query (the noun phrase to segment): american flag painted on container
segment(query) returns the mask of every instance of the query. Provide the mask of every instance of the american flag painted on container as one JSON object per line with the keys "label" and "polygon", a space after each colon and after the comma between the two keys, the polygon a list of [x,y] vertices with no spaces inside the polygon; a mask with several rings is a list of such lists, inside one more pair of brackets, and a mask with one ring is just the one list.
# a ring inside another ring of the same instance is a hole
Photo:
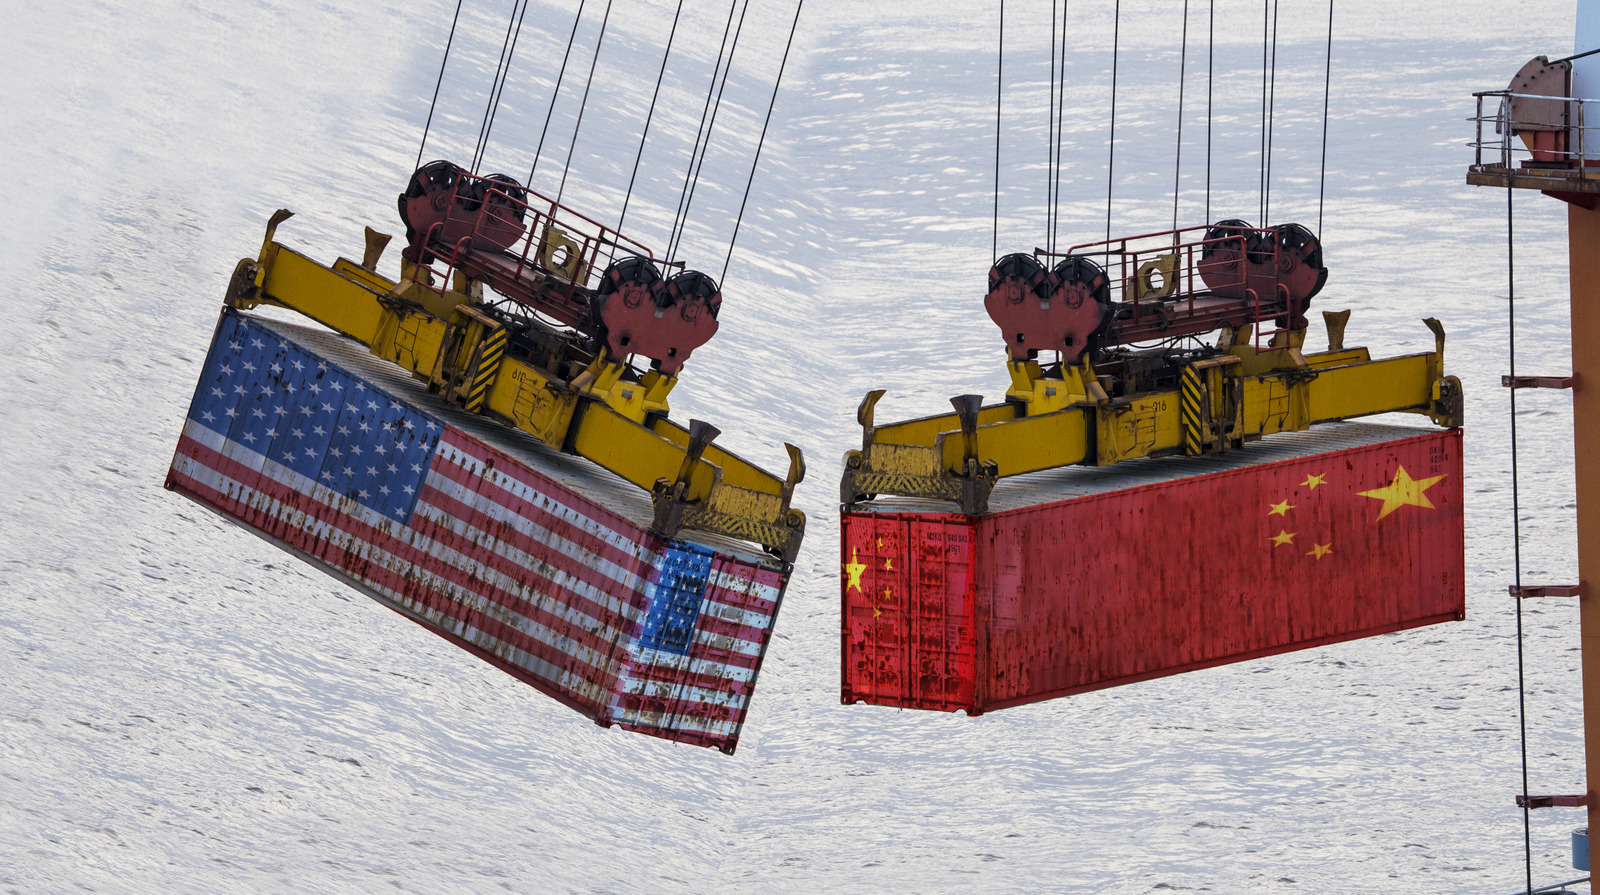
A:
{"label": "american flag painted on container", "polygon": [[249,527],[344,579],[385,604],[600,723],[733,752],[787,579],[780,566],[654,534],[546,476],[521,459],[339,365],[263,322],[225,311],[182,432],[166,485]]}

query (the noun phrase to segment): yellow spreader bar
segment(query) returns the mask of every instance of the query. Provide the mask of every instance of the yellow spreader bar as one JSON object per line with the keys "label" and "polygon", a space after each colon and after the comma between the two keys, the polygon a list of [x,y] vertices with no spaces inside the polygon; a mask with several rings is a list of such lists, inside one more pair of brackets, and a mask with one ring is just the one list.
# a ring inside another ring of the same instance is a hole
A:
{"label": "yellow spreader bar", "polygon": [[1439,426],[1459,426],[1463,404],[1459,379],[1443,374],[1444,330],[1435,319],[1424,321],[1435,336],[1434,352],[1371,361],[1367,350],[1342,348],[1342,312],[1330,324],[1330,350],[1302,355],[1303,329],[1268,349],[1251,348],[1247,328],[1227,335],[1216,356],[1200,359],[1180,369],[1178,387],[1108,398],[1090,368],[1065,368],[1046,376],[1035,362],[1012,362],[1013,386],[1005,403],[979,407],[974,395],[952,399],[958,412],[877,426],[872,413],[883,391],[869,393],[857,413],[863,429],[863,448],[846,454],[839,499],[847,507],[877,495],[897,495],[958,502],[964,514],[986,513],[988,495],[997,479],[1075,464],[1101,466],[1136,458],[1179,454],[1197,456],[1236,449],[1251,441],[1329,421],[1390,412],[1423,413]]}
{"label": "yellow spreader bar", "polygon": [[684,527],[753,542],[792,563],[804,534],[805,515],[790,506],[793,490],[805,473],[799,449],[786,444],[790,462],[786,476],[778,477],[710,443],[718,430],[699,422],[686,430],[667,421],[667,397],[677,379],[653,370],[638,374],[622,359],[584,353],[564,331],[550,330],[541,354],[513,348],[512,332],[482,302],[482,287],[459,276],[447,289],[434,286],[432,271],[402,261],[402,280],[391,280],[374,272],[387,237],[369,231],[367,252],[361,264],[342,258],[327,267],[274,241],[275,228],[291,214],[280,210],[269,222],[259,258],[241,260],[228,289],[227,304],[245,311],[262,304],[292,309],[365,345],[371,353],[406,369],[448,401],[522,430],[553,448],[584,457],[652,494],[656,532],[670,537]]}

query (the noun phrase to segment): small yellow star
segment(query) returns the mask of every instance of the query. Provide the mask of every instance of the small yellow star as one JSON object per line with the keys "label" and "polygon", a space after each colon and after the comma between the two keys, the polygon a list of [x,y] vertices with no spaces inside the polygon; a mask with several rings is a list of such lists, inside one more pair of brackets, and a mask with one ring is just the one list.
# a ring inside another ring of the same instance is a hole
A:
{"label": "small yellow star", "polygon": [[1327,544],[1313,544],[1313,550],[1305,554],[1314,557],[1319,560],[1324,556],[1332,553],[1331,542]]}
{"label": "small yellow star", "polygon": [[1280,530],[1279,534],[1269,539],[1277,546],[1280,546],[1291,543],[1296,533],[1289,533],[1284,530]]}
{"label": "small yellow star", "polygon": [[1442,475],[1415,481],[1403,467],[1397,464],[1397,468],[1393,481],[1388,486],[1359,493],[1358,495],[1384,501],[1376,520],[1381,519],[1403,506],[1415,506],[1428,509],[1435,508],[1424,492],[1447,476]]}
{"label": "small yellow star", "polygon": [[882,616],[882,610],[875,607],[874,610],[874,618]]}
{"label": "small yellow star", "polygon": [[1289,509],[1295,508],[1295,505],[1290,504],[1286,499],[1284,502],[1270,505],[1269,515],[1282,515],[1286,516]]}
{"label": "small yellow star", "polygon": [[883,566],[884,570],[892,570],[892,559],[888,558],[885,558]]}
{"label": "small yellow star", "polygon": [[1312,475],[1308,474],[1306,480],[1301,483],[1301,487],[1305,487],[1309,490],[1313,490],[1318,486],[1326,484],[1326,475]]}
{"label": "small yellow star", "polygon": [[861,576],[868,566],[858,562],[858,551],[853,549],[851,562],[844,565],[844,569],[848,575],[847,590],[853,587],[859,591],[861,590]]}

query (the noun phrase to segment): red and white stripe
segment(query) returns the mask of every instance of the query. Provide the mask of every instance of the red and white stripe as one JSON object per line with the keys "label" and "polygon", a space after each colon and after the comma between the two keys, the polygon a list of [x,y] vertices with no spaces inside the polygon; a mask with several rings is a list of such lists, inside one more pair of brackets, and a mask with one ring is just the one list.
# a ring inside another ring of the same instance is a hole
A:
{"label": "red and white stripe", "polygon": [[719,553],[690,656],[638,649],[638,638],[660,563],[660,539],[455,429],[445,428],[409,525],[400,524],[193,421],[187,423],[172,468],[171,481],[191,495],[334,568],[394,607],[471,648],[549,694],[599,721],[674,739],[724,747],[735,744],[783,583],[781,574]]}

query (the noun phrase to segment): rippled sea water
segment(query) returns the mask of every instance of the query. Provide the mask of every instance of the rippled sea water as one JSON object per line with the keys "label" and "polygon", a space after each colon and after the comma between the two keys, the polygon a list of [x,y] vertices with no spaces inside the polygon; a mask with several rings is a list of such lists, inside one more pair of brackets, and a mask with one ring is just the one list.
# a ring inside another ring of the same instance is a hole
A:
{"label": "rippled sea water", "polygon": [[[1472,90],[1500,88],[1528,56],[1571,52],[1572,3],[1341,2],[1335,12],[1323,234],[1332,280],[1317,305],[1354,309],[1348,340],[1387,355],[1431,346],[1419,317],[1438,316],[1450,331],[1446,362],[1467,387],[1467,621],[1219,668],[972,718],[838,705],[837,458],[859,440],[852,411],[866,389],[889,388],[880,419],[939,411],[950,394],[1004,390],[1000,344],[980,305],[993,235],[995,8],[951,1],[889,5],[819,0],[807,5],[725,287],[721,334],[694,358],[674,399],[676,417],[715,420],[725,445],[778,470],[785,439],[805,449],[812,473],[795,500],[813,519],[736,757],[601,729],[160,486],[230,272],[278,206],[297,211],[279,237],[323,260],[360,251],[362,225],[395,231],[393,196],[413,166],[453,5],[267,0],[239,4],[66,2],[12,8],[0,33],[0,144],[8,188],[0,242],[0,890],[20,892],[508,891],[513,892],[1512,892],[1522,881],[1516,653],[1506,404],[1506,195],[1464,185]],[[1171,225],[1180,57],[1187,65],[1178,221],[1202,224],[1207,202],[1205,71],[1213,67],[1210,216],[1259,219],[1262,7],[1219,0],[1208,61],[1208,10],[1195,0],[1183,55],[1181,3],[1071,4],[1060,238],[1074,244],[1104,235],[1113,26],[1119,46],[1113,232],[1151,232]],[[566,201],[607,221],[619,213],[672,5],[616,2],[564,189]],[[684,240],[684,256],[719,272],[792,6],[754,0]],[[1002,253],[1044,240],[1049,7],[1009,3],[998,234]],[[1271,219],[1316,223],[1327,6],[1283,0],[1274,81]],[[1531,789],[1582,790],[1576,607],[1537,600],[1524,607]],[[629,212],[630,232],[663,245],[726,10],[689,4]],[[1524,575],[1530,582],[1574,579],[1569,406],[1561,394],[1529,394],[1520,403]],[[1522,370],[1567,370],[1565,210],[1554,199],[1516,197],[1518,348]],[[527,177],[576,4],[532,4],[484,166]],[[466,2],[425,156],[470,157],[507,11]],[[560,179],[596,20],[586,17],[533,184],[550,191]],[[1554,809],[1533,816],[1535,881],[1569,879],[1567,832],[1583,818]]]}

